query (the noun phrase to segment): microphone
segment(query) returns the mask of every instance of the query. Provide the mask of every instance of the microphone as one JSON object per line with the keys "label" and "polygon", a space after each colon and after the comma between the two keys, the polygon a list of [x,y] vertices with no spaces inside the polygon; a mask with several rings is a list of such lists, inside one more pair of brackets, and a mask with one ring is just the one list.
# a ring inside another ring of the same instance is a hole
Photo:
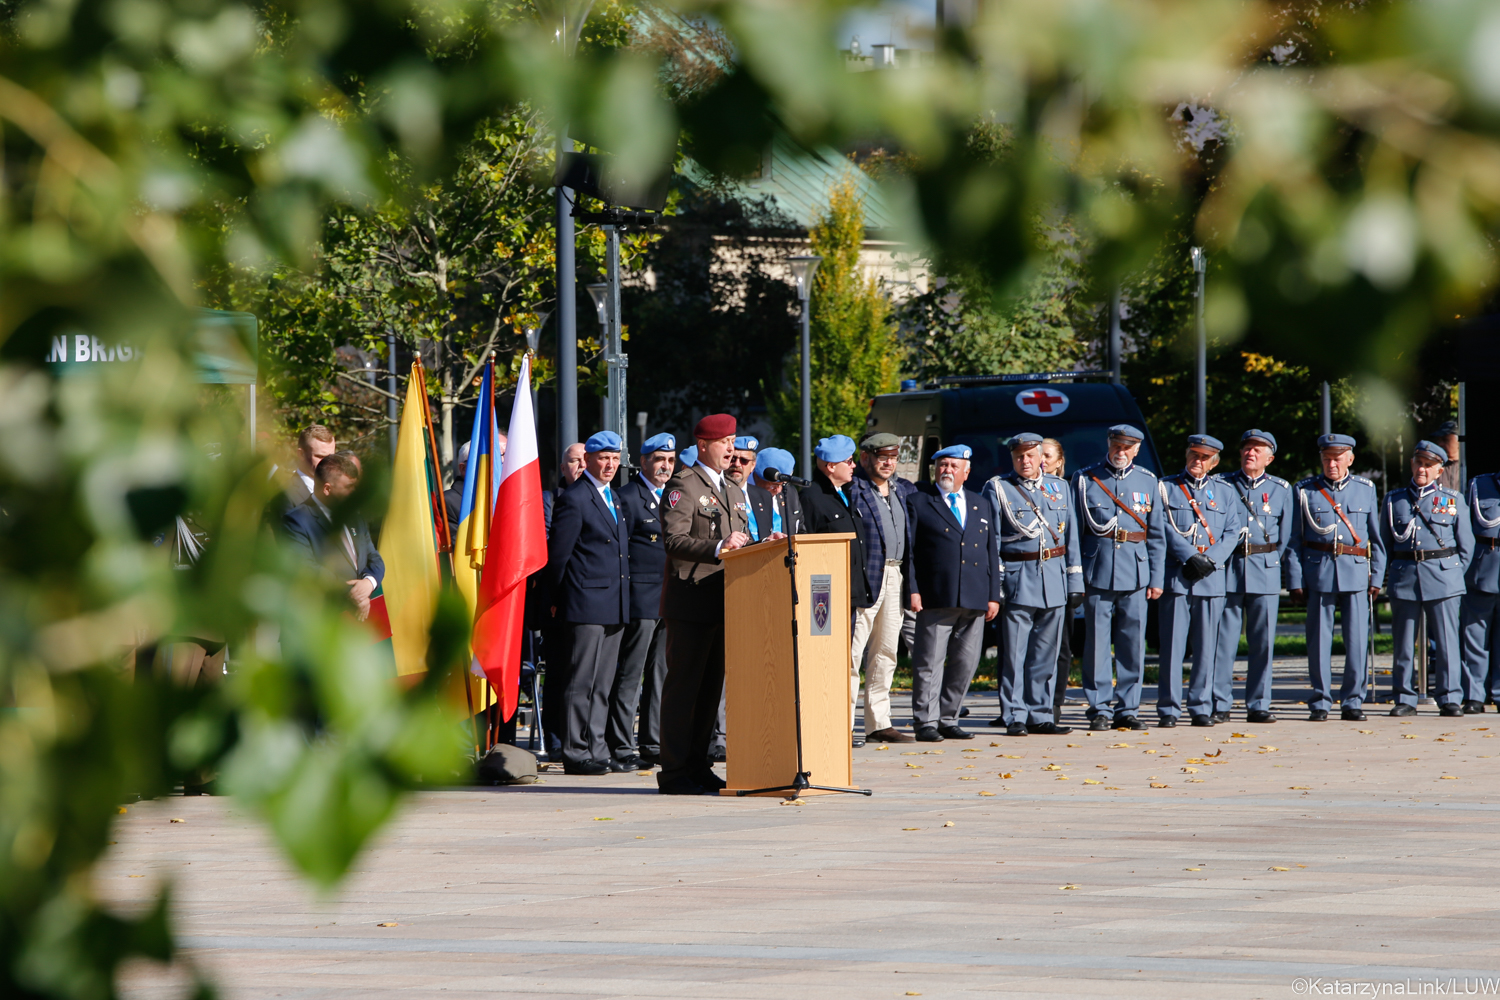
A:
{"label": "microphone", "polygon": [[811,481],[783,473],[773,467],[769,467],[759,475],[768,482],[781,482],[798,487],[809,487],[813,485]]}

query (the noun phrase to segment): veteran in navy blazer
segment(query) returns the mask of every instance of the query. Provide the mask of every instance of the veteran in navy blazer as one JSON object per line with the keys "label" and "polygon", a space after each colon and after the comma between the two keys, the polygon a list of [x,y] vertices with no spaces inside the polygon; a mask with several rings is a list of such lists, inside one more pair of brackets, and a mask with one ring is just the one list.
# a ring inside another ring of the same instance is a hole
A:
{"label": "veteran in navy blazer", "polygon": [[749,532],[753,540],[757,541],[771,538],[778,533],[783,536],[796,534],[803,530],[803,514],[798,492],[782,482],[772,482],[764,478],[766,471],[773,469],[782,474],[791,475],[795,470],[795,460],[789,452],[778,448],[766,448],[758,452],[754,474],[744,487],[751,513]]}
{"label": "veteran in navy blazer", "polygon": [[962,705],[982,650],[984,623],[994,619],[1000,610],[1001,588],[997,544],[990,505],[977,494],[964,490],[972,452],[968,446],[955,444],[934,454],[934,483],[923,483],[907,498],[908,520],[907,559],[904,588],[909,607],[917,614],[912,657],[913,681],[913,724],[917,741],[938,742],[947,738],[970,739],[972,735],[957,725]]}
{"label": "veteran in navy blazer", "polygon": [[310,565],[318,568],[331,582],[346,585],[358,616],[362,620],[368,615],[371,595],[384,579],[385,567],[366,521],[347,510],[346,503],[359,482],[359,469],[349,458],[335,454],[321,459],[314,474],[314,484],[306,500],[282,513],[281,525],[286,539]]}
{"label": "veteran in navy blazer", "polygon": [[629,523],[610,484],[620,466],[620,436],[604,430],[585,442],[585,469],[561,495],[555,504],[546,577],[551,617],[560,624],[568,671],[558,729],[565,772],[572,774],[601,774],[629,769],[614,764],[606,743],[608,708],[623,633],[630,617]]}

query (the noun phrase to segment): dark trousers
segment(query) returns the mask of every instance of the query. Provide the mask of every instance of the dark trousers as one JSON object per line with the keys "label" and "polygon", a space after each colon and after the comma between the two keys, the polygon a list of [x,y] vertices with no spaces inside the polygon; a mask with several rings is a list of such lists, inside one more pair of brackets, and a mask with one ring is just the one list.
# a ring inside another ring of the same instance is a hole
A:
{"label": "dark trousers", "polygon": [[[660,619],[634,619],[624,631],[618,668],[610,695],[606,742],[614,758],[624,760],[638,753],[659,756],[661,690],[666,668],[665,647],[665,630]],[[636,732],[639,711],[639,740]]]}
{"label": "dark trousers", "polygon": [[570,672],[565,627],[562,623],[550,621],[540,633],[542,637],[542,653],[546,668],[542,680],[542,700],[543,746],[551,760],[560,760],[562,738],[564,694]]}
{"label": "dark trousers", "polygon": [[604,761],[610,759],[605,737],[608,716],[609,698],[615,675],[625,625],[608,625],[567,623],[565,627],[568,648],[569,676],[563,693],[562,720],[562,752],[565,763],[579,763],[590,760]]}
{"label": "dark trousers", "polygon": [[1053,712],[1054,721],[1060,721],[1070,676],[1072,655],[1071,642],[1073,616],[1071,608],[1065,616],[1060,636],[1056,674],[1054,679]]}
{"label": "dark trousers", "polygon": [[722,622],[695,622],[668,618],[666,622],[666,678],[663,686],[661,710],[661,769],[657,780],[662,784],[677,780],[694,780],[712,770],[707,756],[724,682],[724,638]]}

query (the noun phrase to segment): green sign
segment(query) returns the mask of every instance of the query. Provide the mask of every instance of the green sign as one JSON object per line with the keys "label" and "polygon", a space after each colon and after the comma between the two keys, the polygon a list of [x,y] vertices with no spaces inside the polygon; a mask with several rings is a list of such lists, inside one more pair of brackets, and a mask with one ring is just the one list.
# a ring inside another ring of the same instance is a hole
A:
{"label": "green sign", "polygon": [[[257,380],[258,319],[250,313],[203,309],[196,312],[194,360],[199,382],[210,384],[237,384],[254,385]],[[75,330],[51,337],[46,363],[67,376],[97,369],[101,365],[139,362],[144,349],[131,343],[102,341],[96,336]]]}

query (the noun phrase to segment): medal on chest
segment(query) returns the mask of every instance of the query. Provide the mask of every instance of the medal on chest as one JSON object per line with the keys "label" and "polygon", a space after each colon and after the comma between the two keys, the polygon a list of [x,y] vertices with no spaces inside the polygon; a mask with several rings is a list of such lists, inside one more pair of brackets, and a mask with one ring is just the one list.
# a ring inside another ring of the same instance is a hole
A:
{"label": "medal on chest", "polygon": [[1456,502],[1453,498],[1436,495],[1433,500],[1433,505],[1432,509],[1434,514],[1449,516],[1456,516]]}
{"label": "medal on chest", "polygon": [[1131,509],[1137,513],[1150,512],[1149,495],[1145,493],[1132,491],[1131,496]]}
{"label": "medal on chest", "polygon": [[719,505],[717,497],[713,493],[699,496],[700,505],[704,507],[707,512],[712,513],[718,513],[719,509]]}
{"label": "medal on chest", "polygon": [[1269,503],[1269,492],[1263,492],[1262,497],[1262,509],[1263,513],[1271,513],[1271,506]]}
{"label": "medal on chest", "polygon": [[1216,503],[1212,489],[1205,490],[1207,501],[1207,506],[1211,509],[1217,509]]}

